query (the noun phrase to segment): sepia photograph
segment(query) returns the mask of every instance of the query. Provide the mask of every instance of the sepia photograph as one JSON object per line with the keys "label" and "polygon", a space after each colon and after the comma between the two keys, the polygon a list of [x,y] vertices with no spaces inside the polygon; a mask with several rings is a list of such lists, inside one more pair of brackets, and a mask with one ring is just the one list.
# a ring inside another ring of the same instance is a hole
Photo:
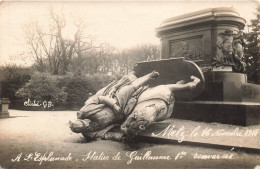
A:
{"label": "sepia photograph", "polygon": [[139,0],[128,1],[122,0],[74,0],[37,1],[31,0],[0,0],[0,169],[145,169],[260,169],[260,0],[193,0],[165,0]]}

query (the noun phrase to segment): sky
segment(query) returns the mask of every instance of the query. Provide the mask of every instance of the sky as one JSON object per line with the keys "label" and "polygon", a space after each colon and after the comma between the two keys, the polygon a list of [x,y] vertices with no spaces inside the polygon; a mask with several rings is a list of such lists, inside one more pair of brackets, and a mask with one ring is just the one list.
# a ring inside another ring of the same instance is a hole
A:
{"label": "sky", "polygon": [[32,21],[38,21],[40,25],[44,26],[48,25],[48,9],[51,7],[58,11],[63,11],[66,17],[68,25],[64,33],[65,36],[72,37],[75,30],[73,26],[72,16],[76,17],[80,16],[86,24],[88,33],[92,35],[97,43],[107,43],[119,49],[131,48],[140,44],[149,43],[159,44],[159,40],[155,35],[155,28],[159,27],[161,23],[164,19],[207,8],[224,7],[233,7],[239,12],[241,17],[245,18],[248,25],[251,19],[253,19],[257,1],[172,1],[89,1],[58,1],[54,2],[46,1],[6,1],[0,3],[0,65],[14,63],[26,66],[32,64],[32,59],[27,57],[21,57],[20,55],[26,47],[24,35],[22,28],[23,25]]}

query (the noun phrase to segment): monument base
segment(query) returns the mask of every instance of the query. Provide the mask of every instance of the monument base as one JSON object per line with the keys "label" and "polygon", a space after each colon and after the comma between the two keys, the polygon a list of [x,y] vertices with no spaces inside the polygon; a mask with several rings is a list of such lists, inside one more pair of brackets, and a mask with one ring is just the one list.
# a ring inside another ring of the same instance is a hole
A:
{"label": "monument base", "polygon": [[247,79],[245,74],[241,73],[227,72],[223,72],[220,71],[216,72],[208,72],[204,74],[206,83],[205,84],[205,88],[202,94],[195,100],[191,102],[185,102],[185,101],[177,103],[175,107],[175,115],[172,116],[182,119],[186,119],[199,121],[212,122],[217,122],[221,123],[238,125],[247,126],[260,124],[260,85],[253,84],[247,83]]}
{"label": "monument base", "polygon": [[236,125],[244,126],[248,126],[260,124],[260,103],[246,102],[238,102],[216,101],[182,101],[180,102],[176,102],[172,116],[172,118],[184,119],[196,121],[213,122]]}
{"label": "monument base", "polygon": [[[157,69],[160,74],[159,78],[151,82],[149,85],[152,86],[175,83],[180,80],[191,75],[200,76],[201,82],[200,86],[198,86],[199,90],[195,93],[190,93],[190,95],[184,95],[184,92],[174,92],[176,102],[172,116],[174,118],[208,122],[216,122],[220,123],[247,126],[260,124],[260,85],[247,83],[247,76],[242,73],[237,73],[229,71],[218,70],[207,72],[201,75],[194,65],[190,61],[186,61],[182,58],[171,59],[138,63],[135,70],[139,76]],[[205,85],[203,84],[205,79]]]}

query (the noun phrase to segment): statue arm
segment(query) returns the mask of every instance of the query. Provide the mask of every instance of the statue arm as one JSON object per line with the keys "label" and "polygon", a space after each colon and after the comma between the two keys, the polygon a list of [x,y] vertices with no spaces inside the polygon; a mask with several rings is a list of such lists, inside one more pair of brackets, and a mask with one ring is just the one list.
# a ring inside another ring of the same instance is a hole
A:
{"label": "statue arm", "polygon": [[104,104],[110,108],[111,108],[117,113],[121,112],[120,111],[120,107],[117,105],[117,101],[114,99],[104,96],[98,96],[98,101],[100,104]]}
{"label": "statue arm", "polygon": [[193,89],[200,83],[200,79],[194,76],[191,76],[192,81],[185,84],[177,83],[179,84],[172,84],[166,85],[172,92],[177,91],[185,90],[189,90]]}

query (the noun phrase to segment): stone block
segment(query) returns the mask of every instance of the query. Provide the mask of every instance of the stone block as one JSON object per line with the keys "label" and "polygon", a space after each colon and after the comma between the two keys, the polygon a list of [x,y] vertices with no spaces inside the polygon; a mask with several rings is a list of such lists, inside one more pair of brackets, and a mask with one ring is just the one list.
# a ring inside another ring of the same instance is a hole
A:
{"label": "stone block", "polygon": [[234,101],[241,102],[242,100],[242,93],[241,89],[242,83],[238,82],[226,81],[228,82],[207,82],[205,85],[205,89],[200,97],[197,98],[197,100],[212,101],[231,101],[236,102]]}
{"label": "stone block", "polygon": [[213,80],[212,78],[213,82],[234,82],[247,83],[247,76],[243,73],[226,72],[225,72],[212,72]]}
{"label": "stone block", "polygon": [[217,101],[183,101],[179,102],[176,102],[175,106],[173,111],[172,118],[186,119],[189,120],[209,122],[215,122],[227,124],[246,126],[260,124],[260,103],[242,102],[237,102]]}
{"label": "stone block", "polygon": [[0,108],[1,106],[0,113],[0,118],[3,118],[10,117],[8,110],[10,102],[8,98],[3,98],[1,99],[0,100]]}
{"label": "stone block", "polygon": [[247,83],[246,84],[242,84],[242,90],[241,88],[242,94],[242,100],[246,102],[256,102],[260,103],[260,85]]}
{"label": "stone block", "polygon": [[246,125],[248,126],[252,125],[256,125],[260,124],[260,106],[247,106],[246,109]]}
{"label": "stone block", "polygon": [[187,61],[183,58],[173,58],[171,59],[167,59],[155,61],[145,62],[140,62],[135,66],[134,71],[135,71],[137,76],[139,77],[151,72],[155,70],[159,72],[160,76],[157,78],[153,80],[148,83],[150,87],[166,84],[174,84],[179,81],[183,79],[186,83],[187,82],[191,81],[190,76],[194,76],[199,77],[201,81],[195,89],[191,91],[183,91],[174,93],[176,98],[176,99],[185,100],[189,99],[189,100],[197,97],[201,94],[204,89],[205,79],[204,81],[204,76],[200,68],[195,63],[191,61]]}

